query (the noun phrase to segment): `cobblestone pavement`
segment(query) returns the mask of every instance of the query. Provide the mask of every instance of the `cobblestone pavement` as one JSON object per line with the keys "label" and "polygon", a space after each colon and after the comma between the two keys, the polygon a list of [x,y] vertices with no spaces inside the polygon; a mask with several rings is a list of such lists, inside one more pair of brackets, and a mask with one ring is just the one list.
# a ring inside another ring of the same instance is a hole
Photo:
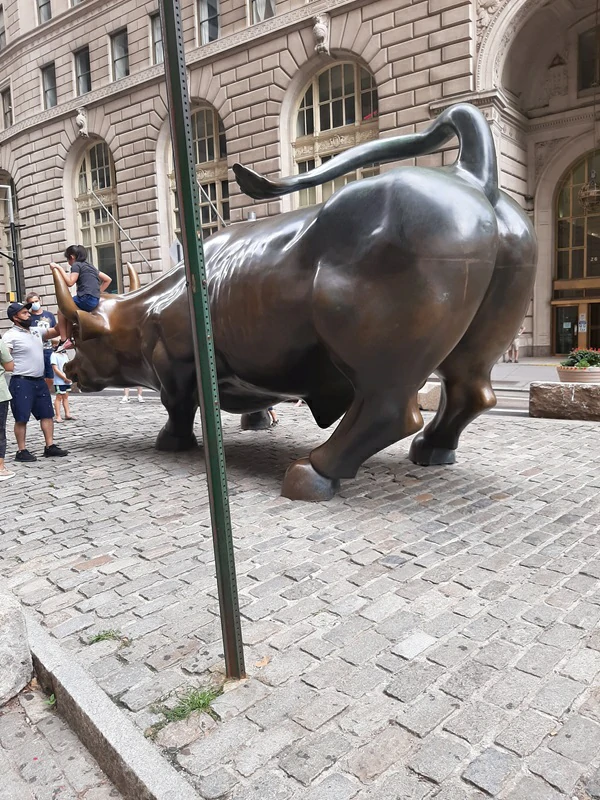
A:
{"label": "cobblestone pavement", "polygon": [[[464,435],[458,462],[454,467],[420,469],[406,460],[407,441],[374,457],[331,503],[293,503],[278,496],[285,467],[325,438],[305,408],[280,405],[280,426],[265,433],[241,433],[235,416],[224,419],[238,575],[249,680],[228,690],[212,704],[219,720],[197,713],[187,722],[169,724],[156,734],[164,756],[183,770],[203,798],[242,800],[479,800],[490,796],[510,800],[600,797],[600,630],[600,438],[597,424],[493,417],[480,418]],[[198,454],[157,454],[151,446],[165,415],[158,402],[120,407],[117,398],[74,398],[78,422],[59,426],[60,444],[72,448],[69,459],[19,466],[5,502],[0,569],[13,591],[77,657],[145,732],[164,718],[155,708],[164,696],[219,680],[223,666],[203,462]],[[118,638],[87,644],[92,637],[109,629]],[[31,431],[30,450],[40,453],[39,433]]]}
{"label": "cobblestone pavement", "polygon": [[35,685],[35,680],[26,690],[0,709],[0,768],[2,776],[0,783],[0,800],[120,800],[121,795],[113,786],[66,724],[48,704],[47,699]]}

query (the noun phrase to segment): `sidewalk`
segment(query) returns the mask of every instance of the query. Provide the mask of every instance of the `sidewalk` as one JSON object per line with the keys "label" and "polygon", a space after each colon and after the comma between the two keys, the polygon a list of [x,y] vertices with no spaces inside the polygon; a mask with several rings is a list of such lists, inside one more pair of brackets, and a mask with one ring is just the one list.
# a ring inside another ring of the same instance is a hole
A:
{"label": "sidewalk", "polygon": [[121,795],[112,785],[76,737],[52,707],[34,682],[0,710],[0,767],[2,774],[0,785],[0,800],[121,800]]}
{"label": "sidewalk", "polygon": [[[241,433],[237,417],[223,415],[248,681],[231,686],[212,703],[212,716],[198,712],[187,722],[167,724],[160,706],[176,704],[178,692],[220,684],[223,662],[207,494],[201,453],[156,453],[152,443],[167,415],[158,403],[119,405],[118,397],[71,398],[77,421],[59,426],[59,443],[71,450],[68,459],[15,466],[19,474],[6,487],[0,549],[0,572],[13,593],[93,676],[127,716],[156,742],[157,754],[177,766],[203,800],[552,800],[599,798],[600,738],[600,451],[589,444],[598,434],[598,424],[483,416],[465,432],[455,467],[422,469],[407,461],[408,440],[373,457],[330,503],[293,503],[278,496],[285,468],[325,439],[305,408],[282,403],[278,428],[261,433]],[[30,449],[40,454],[40,434],[31,426]],[[525,363],[499,369],[538,369]]]}
{"label": "sidewalk", "polygon": [[509,363],[497,362],[492,371],[492,382],[495,388],[511,388],[527,390],[531,382],[554,382],[558,380],[556,368],[564,357],[548,357],[539,358],[527,357],[519,359],[519,363]]}

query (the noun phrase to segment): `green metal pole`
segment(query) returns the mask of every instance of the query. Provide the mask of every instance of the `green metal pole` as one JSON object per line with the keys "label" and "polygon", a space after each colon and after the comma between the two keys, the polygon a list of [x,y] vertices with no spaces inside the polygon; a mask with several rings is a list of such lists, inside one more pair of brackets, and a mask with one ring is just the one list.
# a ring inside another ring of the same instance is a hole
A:
{"label": "green metal pole", "polygon": [[217,376],[202,239],[199,192],[192,149],[192,133],[179,0],[159,0],[164,46],[166,83],[184,258],[191,318],[195,323],[192,327],[208,486],[222,630],[227,678],[245,678],[245,670],[226,473],[220,414]]}

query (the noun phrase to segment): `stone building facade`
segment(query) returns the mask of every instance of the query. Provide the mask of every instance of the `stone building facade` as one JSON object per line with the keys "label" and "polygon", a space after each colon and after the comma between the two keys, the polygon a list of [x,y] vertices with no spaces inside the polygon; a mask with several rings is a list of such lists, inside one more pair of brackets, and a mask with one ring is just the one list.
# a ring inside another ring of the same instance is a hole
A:
{"label": "stone building facade", "polygon": [[[597,8],[581,0],[182,0],[187,67],[194,114],[194,141],[205,231],[293,208],[293,204],[319,202],[336,187],[261,205],[240,194],[229,167],[238,160],[271,177],[303,170],[360,141],[418,130],[450,104],[463,99],[478,104],[488,119],[498,148],[501,184],[532,214],[540,241],[538,279],[524,328],[527,351],[539,355],[564,351],[575,344],[600,347],[600,209],[584,213],[577,198],[580,187],[592,177],[597,144],[596,97],[599,70]],[[25,286],[52,297],[48,261],[59,258],[67,242],[84,242],[103,271],[113,271],[115,290],[127,290],[122,263],[132,261],[145,283],[171,267],[177,228],[157,0],[0,0],[0,185],[14,188]],[[15,288],[10,261],[0,256],[0,296],[8,298]],[[0,188],[0,252],[8,253],[6,189]],[[453,160],[453,149],[419,161],[433,166]]]}

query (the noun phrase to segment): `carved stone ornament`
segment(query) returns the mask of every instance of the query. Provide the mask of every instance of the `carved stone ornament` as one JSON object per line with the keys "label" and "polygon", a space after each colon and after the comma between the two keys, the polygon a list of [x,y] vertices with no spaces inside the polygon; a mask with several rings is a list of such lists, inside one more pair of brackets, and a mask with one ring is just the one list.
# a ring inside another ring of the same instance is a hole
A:
{"label": "carved stone ornament", "polygon": [[314,17],[313,33],[315,40],[315,52],[329,56],[330,54],[330,16],[327,12],[323,12]]}
{"label": "carved stone ornament", "polygon": [[536,181],[541,174],[546,165],[550,160],[555,152],[566,140],[565,136],[564,138],[553,139],[546,141],[536,143],[534,150],[534,172]]}
{"label": "carved stone ornament", "polygon": [[89,137],[87,119],[86,112],[85,108],[77,108],[76,124],[78,128],[78,136],[86,138]]}
{"label": "carved stone ornament", "polygon": [[477,26],[478,38],[486,30],[494,15],[498,10],[500,6],[500,0],[479,0],[477,7]]}

